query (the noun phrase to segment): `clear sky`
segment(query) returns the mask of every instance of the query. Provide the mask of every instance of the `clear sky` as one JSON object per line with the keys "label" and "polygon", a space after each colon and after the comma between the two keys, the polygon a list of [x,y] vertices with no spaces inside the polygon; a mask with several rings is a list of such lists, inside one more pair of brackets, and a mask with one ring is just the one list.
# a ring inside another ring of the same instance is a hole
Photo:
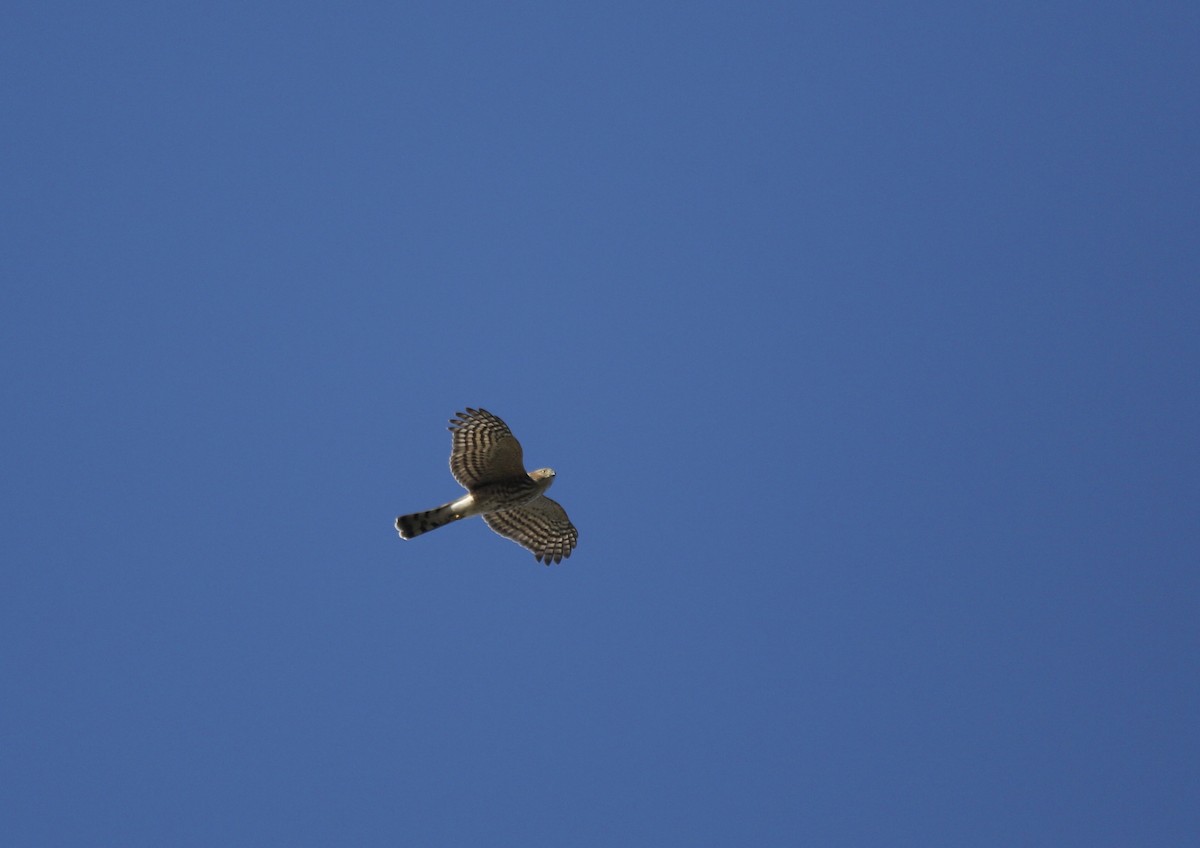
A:
{"label": "clear sky", "polygon": [[[16,2],[7,3],[0,40],[3,461],[0,520],[0,841],[12,846],[1170,846],[1194,844],[1200,829],[1200,12],[1195,2],[203,3]],[[581,532],[576,555],[551,569],[474,519],[405,543],[392,519],[454,498],[446,420],[464,406],[484,406],[507,420]]]}

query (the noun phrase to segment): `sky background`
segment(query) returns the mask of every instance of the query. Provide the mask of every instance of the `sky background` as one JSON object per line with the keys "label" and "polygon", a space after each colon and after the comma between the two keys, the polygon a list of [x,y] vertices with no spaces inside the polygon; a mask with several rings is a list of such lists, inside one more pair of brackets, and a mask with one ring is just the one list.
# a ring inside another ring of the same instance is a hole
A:
{"label": "sky background", "polygon": [[[252,3],[95,3],[9,2],[0,39],[3,473],[0,477],[0,831],[12,846],[512,845],[1167,846],[1195,844],[1200,828],[1200,143],[1200,13],[1195,3],[1146,2]],[[581,532],[575,556],[550,569],[474,520],[404,543],[392,519],[454,498],[446,419],[469,404],[507,420]]]}

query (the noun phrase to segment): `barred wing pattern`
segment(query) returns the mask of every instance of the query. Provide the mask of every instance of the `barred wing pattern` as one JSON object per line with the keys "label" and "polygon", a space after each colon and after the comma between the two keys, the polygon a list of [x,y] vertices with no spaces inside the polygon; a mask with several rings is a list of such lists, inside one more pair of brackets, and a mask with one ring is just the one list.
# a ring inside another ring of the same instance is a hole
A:
{"label": "barred wing pattern", "polygon": [[526,476],[521,446],[508,427],[501,419],[485,410],[467,407],[466,412],[459,412],[450,422],[450,429],[453,435],[450,465],[453,476],[465,488],[471,490],[485,483],[505,481]]}
{"label": "barred wing pattern", "polygon": [[560,563],[563,558],[569,557],[578,540],[578,531],[570,521],[564,509],[557,502],[542,495],[521,507],[487,513],[483,515],[484,520],[493,531],[514,541],[534,553],[536,560],[545,564]]}
{"label": "barred wing pattern", "polygon": [[397,517],[395,526],[402,539],[411,539],[464,518],[481,515],[493,531],[516,542],[534,553],[536,560],[545,564],[558,563],[569,556],[577,544],[578,532],[559,503],[545,497],[544,493],[554,481],[555,473],[550,467],[526,473],[520,444],[500,418],[481,408],[468,408],[450,420],[452,443],[450,466],[454,478],[469,491],[466,495],[435,508]]}

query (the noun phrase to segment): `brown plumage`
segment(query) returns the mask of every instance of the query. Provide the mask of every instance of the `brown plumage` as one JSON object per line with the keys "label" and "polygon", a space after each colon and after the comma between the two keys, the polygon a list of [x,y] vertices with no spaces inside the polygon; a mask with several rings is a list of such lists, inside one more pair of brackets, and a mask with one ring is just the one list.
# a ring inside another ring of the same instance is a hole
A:
{"label": "brown plumage", "polygon": [[500,418],[482,409],[468,408],[451,419],[452,445],[450,465],[453,476],[468,492],[465,496],[431,510],[399,516],[394,525],[402,538],[409,539],[462,518],[480,514],[493,531],[516,542],[534,553],[535,559],[548,565],[569,557],[577,544],[578,532],[560,505],[543,494],[553,482],[556,473],[548,467],[526,473],[521,446],[508,427]]}

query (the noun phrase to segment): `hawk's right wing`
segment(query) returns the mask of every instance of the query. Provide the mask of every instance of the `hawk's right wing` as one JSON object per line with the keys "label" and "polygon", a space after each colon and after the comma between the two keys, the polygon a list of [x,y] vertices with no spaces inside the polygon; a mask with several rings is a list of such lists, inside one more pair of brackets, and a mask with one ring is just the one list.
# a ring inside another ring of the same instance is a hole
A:
{"label": "hawk's right wing", "polygon": [[466,412],[456,413],[456,417],[450,420],[450,429],[453,435],[450,465],[453,476],[461,485],[470,490],[482,484],[509,480],[526,477],[521,446],[504,422],[496,416],[482,409],[467,408]]}

